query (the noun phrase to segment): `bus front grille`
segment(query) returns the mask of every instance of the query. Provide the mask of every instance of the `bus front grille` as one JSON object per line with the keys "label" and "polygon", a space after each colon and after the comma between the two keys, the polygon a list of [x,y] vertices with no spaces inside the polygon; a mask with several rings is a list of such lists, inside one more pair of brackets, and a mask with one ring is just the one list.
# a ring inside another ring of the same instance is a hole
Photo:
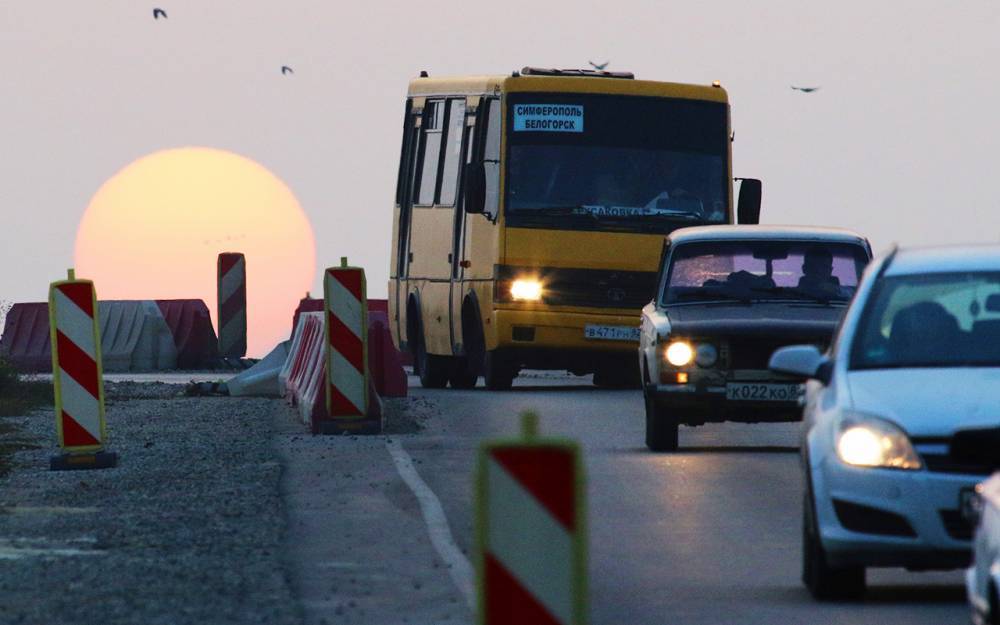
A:
{"label": "bus front grille", "polygon": [[543,302],[547,305],[631,309],[639,310],[652,300],[655,294],[657,273],[637,271],[497,266],[497,301],[509,301],[509,285],[516,279],[527,277],[540,280],[543,286]]}

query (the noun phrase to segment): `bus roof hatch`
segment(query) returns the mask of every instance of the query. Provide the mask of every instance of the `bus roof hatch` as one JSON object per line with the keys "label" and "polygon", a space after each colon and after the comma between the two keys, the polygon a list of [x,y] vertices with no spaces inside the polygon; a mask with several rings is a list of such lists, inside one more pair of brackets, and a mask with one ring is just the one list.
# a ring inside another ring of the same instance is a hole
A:
{"label": "bus roof hatch", "polygon": [[524,67],[521,71],[521,75],[526,76],[550,76],[583,77],[614,78],[621,79],[635,79],[633,72],[617,72],[601,70],[583,69],[564,69],[529,67]]}

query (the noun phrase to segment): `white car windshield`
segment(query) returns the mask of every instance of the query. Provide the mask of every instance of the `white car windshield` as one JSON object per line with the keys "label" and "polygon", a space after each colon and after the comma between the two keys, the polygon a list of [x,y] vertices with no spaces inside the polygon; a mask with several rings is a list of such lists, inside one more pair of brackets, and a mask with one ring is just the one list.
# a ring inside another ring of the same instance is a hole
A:
{"label": "white car windshield", "polygon": [[854,341],[850,365],[854,369],[924,367],[1000,366],[1000,272],[974,272],[897,276],[883,278],[875,287],[864,309]]}

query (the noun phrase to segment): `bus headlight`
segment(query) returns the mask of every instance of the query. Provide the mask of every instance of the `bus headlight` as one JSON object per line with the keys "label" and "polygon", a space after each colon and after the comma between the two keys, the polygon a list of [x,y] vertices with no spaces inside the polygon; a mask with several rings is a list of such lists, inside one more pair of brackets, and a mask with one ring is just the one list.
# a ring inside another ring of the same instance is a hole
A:
{"label": "bus headlight", "polygon": [[542,296],[542,284],[538,280],[530,279],[517,279],[511,284],[510,293],[513,300],[520,301],[539,301]]}
{"label": "bus headlight", "polygon": [[695,356],[695,352],[690,343],[683,341],[675,341],[669,344],[664,354],[666,359],[669,364],[675,367],[682,367],[691,363]]}
{"label": "bus headlight", "polygon": [[857,416],[843,420],[836,441],[836,451],[839,458],[847,464],[859,467],[871,467],[913,470],[921,469],[922,464],[905,432],[888,421],[864,415]]}

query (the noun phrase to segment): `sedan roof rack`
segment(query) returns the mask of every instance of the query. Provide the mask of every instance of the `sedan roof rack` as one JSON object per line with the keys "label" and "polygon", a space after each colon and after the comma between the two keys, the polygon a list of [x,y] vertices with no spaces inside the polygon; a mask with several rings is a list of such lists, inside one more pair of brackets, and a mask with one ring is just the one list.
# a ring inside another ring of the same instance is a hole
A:
{"label": "sedan roof rack", "polygon": [[580,69],[562,69],[550,68],[524,67],[521,71],[521,75],[528,76],[551,76],[584,77],[613,78],[622,79],[635,79],[633,72],[615,72],[602,70]]}

